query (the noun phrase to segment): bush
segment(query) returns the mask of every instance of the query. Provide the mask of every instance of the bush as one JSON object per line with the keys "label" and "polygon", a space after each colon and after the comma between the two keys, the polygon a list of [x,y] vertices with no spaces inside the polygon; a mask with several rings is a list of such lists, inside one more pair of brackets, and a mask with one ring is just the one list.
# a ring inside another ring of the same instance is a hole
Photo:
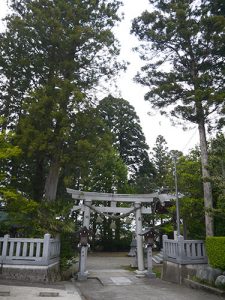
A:
{"label": "bush", "polygon": [[95,242],[95,249],[102,249],[99,251],[107,251],[113,252],[124,251],[129,251],[130,247],[131,239],[129,238],[121,238],[120,240],[110,239],[105,239],[99,240]]}
{"label": "bush", "polygon": [[60,256],[60,265],[61,271],[67,270],[71,265],[77,261],[78,254],[77,250],[77,246],[76,239],[73,233],[63,232],[60,236],[61,245]]}
{"label": "bush", "polygon": [[206,250],[209,261],[209,264],[214,268],[218,268],[222,270],[225,270],[225,237],[207,237],[206,240]]}

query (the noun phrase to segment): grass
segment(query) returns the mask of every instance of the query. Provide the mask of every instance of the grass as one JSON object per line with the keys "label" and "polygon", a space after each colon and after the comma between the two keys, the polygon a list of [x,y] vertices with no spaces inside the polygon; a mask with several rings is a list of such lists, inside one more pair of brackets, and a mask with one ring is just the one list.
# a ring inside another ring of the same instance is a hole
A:
{"label": "grass", "polygon": [[225,287],[221,286],[215,286],[215,284],[213,283],[209,283],[208,281],[204,280],[202,280],[198,278],[195,276],[191,277],[190,279],[194,281],[202,284],[207,286],[219,289],[223,291],[225,291]]}
{"label": "grass", "polygon": [[153,266],[153,271],[156,275],[157,278],[161,278],[162,269],[162,265],[157,265]]}

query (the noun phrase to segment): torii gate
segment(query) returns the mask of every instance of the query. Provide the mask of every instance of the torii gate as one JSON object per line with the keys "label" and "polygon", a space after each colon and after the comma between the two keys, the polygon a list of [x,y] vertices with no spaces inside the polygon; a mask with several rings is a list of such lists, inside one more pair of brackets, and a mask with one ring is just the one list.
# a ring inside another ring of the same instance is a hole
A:
{"label": "torii gate", "polygon": [[[128,215],[133,212],[135,213],[136,230],[137,250],[137,254],[138,274],[144,274],[145,270],[144,264],[143,247],[143,239],[141,235],[142,233],[142,214],[151,214],[152,212],[151,207],[147,208],[142,206],[143,203],[152,203],[154,199],[159,199],[162,203],[169,200],[174,199],[174,196],[166,194],[153,193],[151,194],[116,194],[110,193],[88,192],[80,191],[67,188],[67,192],[72,195],[72,199],[83,200],[83,204],[75,205],[72,209],[72,211],[81,210],[84,212],[83,219],[83,227],[89,229],[90,221],[90,215],[92,210],[101,214],[104,213],[119,213]],[[87,247],[82,247],[84,248],[81,253],[82,264],[80,261],[80,268],[78,278],[80,274],[80,279],[84,279],[87,278],[86,264],[87,256]],[[104,201],[111,202],[111,207],[100,207],[92,205],[92,201]],[[118,207],[115,205],[119,202],[133,203],[133,206],[129,207],[130,208]]]}

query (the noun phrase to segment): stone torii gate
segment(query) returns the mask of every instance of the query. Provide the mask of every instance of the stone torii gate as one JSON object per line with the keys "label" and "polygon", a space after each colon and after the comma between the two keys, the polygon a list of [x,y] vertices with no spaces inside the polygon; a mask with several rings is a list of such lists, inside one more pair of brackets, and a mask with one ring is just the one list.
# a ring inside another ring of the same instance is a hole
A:
{"label": "stone torii gate", "polygon": [[[151,207],[146,208],[141,205],[146,204],[152,203],[154,199],[158,199],[162,202],[168,201],[175,198],[172,196],[165,194],[151,193],[153,194],[117,194],[109,193],[87,192],[76,190],[71,189],[67,188],[67,192],[72,195],[72,198],[78,200],[82,200],[81,204],[73,206],[72,211],[76,211],[79,210],[83,211],[83,227],[89,228],[90,224],[90,220],[91,210],[92,210],[100,214],[109,213],[116,214],[121,213],[119,214],[127,215],[131,213],[135,213],[136,232],[137,248],[137,254],[138,274],[144,274],[145,272],[143,250],[143,237],[141,236],[142,232],[142,214],[151,214],[152,212]],[[86,271],[87,247],[83,247],[81,250],[80,265],[79,271],[78,278],[82,279],[86,279],[88,272]],[[110,207],[96,206],[92,204],[92,201],[112,202]],[[117,207],[117,202],[133,203],[130,207]]]}

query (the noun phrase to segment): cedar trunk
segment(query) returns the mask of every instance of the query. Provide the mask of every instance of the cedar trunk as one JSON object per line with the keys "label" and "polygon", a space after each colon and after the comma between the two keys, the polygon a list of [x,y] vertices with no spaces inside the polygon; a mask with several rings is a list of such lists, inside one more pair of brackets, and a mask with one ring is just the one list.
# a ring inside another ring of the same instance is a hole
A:
{"label": "cedar trunk", "polygon": [[45,185],[45,189],[44,196],[49,202],[54,201],[55,201],[56,197],[58,183],[59,177],[60,168],[60,164],[59,160],[55,160],[50,163],[50,167],[48,175],[46,179]]}
{"label": "cedar trunk", "polygon": [[212,187],[211,189],[210,175],[208,169],[208,157],[207,144],[204,121],[200,121],[198,125],[199,134],[200,138],[201,161],[202,168],[203,188],[204,196],[205,216],[206,237],[207,236],[213,236],[214,234],[214,229],[213,218],[210,214],[210,210],[213,208]]}

